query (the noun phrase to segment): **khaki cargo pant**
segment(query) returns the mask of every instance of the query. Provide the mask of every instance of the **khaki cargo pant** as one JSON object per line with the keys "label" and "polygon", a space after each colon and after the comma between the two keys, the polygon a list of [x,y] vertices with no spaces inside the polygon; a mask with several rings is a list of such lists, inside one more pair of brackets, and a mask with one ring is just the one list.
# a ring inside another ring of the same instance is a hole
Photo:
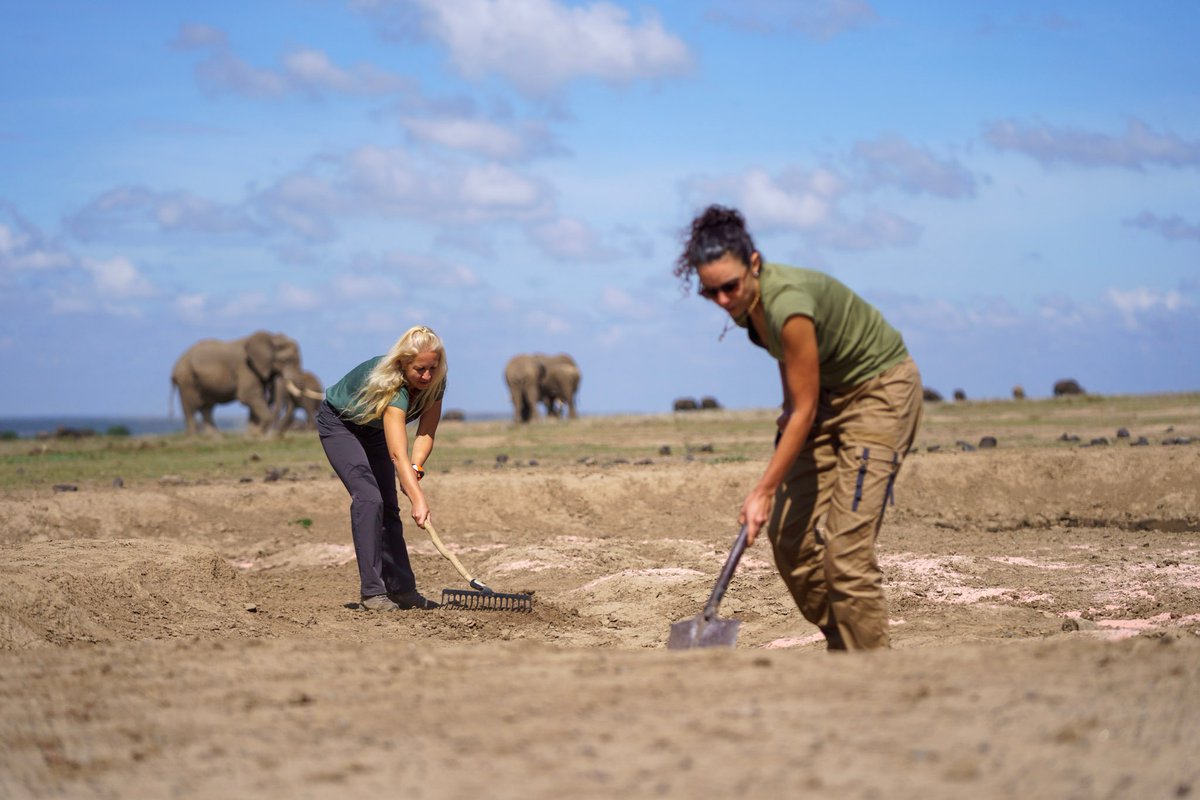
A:
{"label": "khaki cargo pant", "polygon": [[821,628],[830,649],[860,650],[889,647],[887,607],[875,547],[886,504],[891,500],[894,482],[904,457],[913,444],[922,416],[922,381],[914,361],[910,358],[873,378],[842,392],[822,391],[817,415],[808,441],[778,490],[767,530],[778,569],[804,617]]}

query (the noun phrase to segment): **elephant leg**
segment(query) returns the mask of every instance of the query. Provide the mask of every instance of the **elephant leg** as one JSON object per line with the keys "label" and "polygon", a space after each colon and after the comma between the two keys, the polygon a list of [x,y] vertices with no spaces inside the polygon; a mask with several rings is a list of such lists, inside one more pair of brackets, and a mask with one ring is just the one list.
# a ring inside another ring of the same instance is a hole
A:
{"label": "elephant leg", "polygon": [[197,410],[196,406],[185,401],[181,401],[182,411],[185,427],[185,435],[190,437],[196,435],[196,422],[195,417]]}
{"label": "elephant leg", "polygon": [[176,379],[176,385],[178,389],[180,406],[185,427],[185,434],[190,437],[195,435],[197,431],[196,420],[195,418],[201,404],[201,400],[195,391],[187,385],[186,381],[182,384]]}
{"label": "elephant leg", "polygon": [[210,404],[200,406],[200,412],[202,419],[201,432],[206,433],[218,431],[213,416],[214,406]]}
{"label": "elephant leg", "polygon": [[523,390],[518,386],[511,386],[510,391],[511,400],[513,407],[513,422],[520,423],[527,419],[526,409],[524,407],[525,402]]}
{"label": "elephant leg", "polygon": [[294,420],[294,415],[296,406],[288,395],[282,402],[281,412],[277,420],[276,435],[281,436],[289,430]]}
{"label": "elephant leg", "polygon": [[526,390],[523,402],[524,408],[528,409],[526,418],[530,421],[535,421],[539,418],[538,405],[538,394],[536,388]]}
{"label": "elephant leg", "polygon": [[249,408],[251,413],[251,418],[257,424],[253,427],[248,426],[248,430],[260,434],[265,434],[269,432],[273,420],[264,394],[252,393],[248,396],[244,395],[238,398],[241,402]]}

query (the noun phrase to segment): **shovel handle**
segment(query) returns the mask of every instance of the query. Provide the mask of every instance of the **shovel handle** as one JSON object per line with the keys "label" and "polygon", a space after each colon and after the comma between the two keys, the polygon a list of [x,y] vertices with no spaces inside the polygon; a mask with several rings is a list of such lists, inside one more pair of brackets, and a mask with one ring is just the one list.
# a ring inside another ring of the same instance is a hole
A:
{"label": "shovel handle", "polygon": [[725,593],[731,579],[745,550],[748,536],[748,527],[743,525],[729,553],[709,599],[706,604],[703,614],[706,621],[715,617],[717,609]]}

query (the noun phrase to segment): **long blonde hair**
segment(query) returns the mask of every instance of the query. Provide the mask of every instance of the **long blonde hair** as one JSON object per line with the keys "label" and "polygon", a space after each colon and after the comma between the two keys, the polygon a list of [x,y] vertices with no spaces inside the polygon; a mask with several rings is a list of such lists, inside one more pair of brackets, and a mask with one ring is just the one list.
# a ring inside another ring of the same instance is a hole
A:
{"label": "long blonde hair", "polygon": [[404,370],[420,353],[435,352],[439,357],[432,381],[426,389],[416,393],[410,388],[408,418],[416,418],[443,393],[447,374],[447,366],[445,349],[442,341],[434,331],[424,326],[414,326],[405,332],[375,366],[356,395],[352,407],[362,409],[352,418],[355,422],[362,424],[381,417],[397,392],[406,386]]}

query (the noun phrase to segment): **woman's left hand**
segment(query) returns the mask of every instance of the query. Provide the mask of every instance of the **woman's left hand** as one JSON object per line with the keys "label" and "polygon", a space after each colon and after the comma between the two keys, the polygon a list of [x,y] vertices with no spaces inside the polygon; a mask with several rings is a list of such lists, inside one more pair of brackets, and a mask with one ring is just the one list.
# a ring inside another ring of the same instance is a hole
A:
{"label": "woman's left hand", "polygon": [[746,497],[738,517],[738,524],[747,526],[747,547],[753,544],[760,530],[769,521],[773,499],[773,494],[755,489]]}
{"label": "woman's left hand", "polygon": [[430,509],[427,503],[422,499],[412,504],[412,518],[419,528],[424,529],[427,522],[430,516]]}

